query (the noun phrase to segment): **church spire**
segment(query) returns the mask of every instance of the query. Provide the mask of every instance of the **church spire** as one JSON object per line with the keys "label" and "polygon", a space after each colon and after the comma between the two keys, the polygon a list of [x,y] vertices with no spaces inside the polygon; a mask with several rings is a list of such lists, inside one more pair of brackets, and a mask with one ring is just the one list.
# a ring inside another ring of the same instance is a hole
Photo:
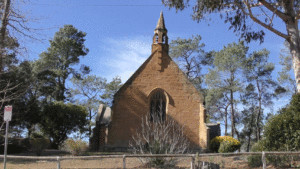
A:
{"label": "church spire", "polygon": [[[154,31],[153,44],[163,44],[168,45],[167,29],[166,29],[164,21],[163,12],[161,11],[159,20],[158,21],[157,25]],[[167,53],[169,52],[167,51],[166,51]]]}
{"label": "church spire", "polygon": [[158,21],[155,31],[158,30],[167,32],[167,28],[166,30],[164,20],[163,13],[161,10],[159,21],[158,19]]}
{"label": "church spire", "polygon": [[157,70],[162,71],[164,71],[163,70],[168,62],[167,63],[168,58],[166,56],[169,52],[168,38],[167,34],[167,30],[165,26],[164,19],[162,11],[161,11],[159,20],[158,21],[157,25],[154,31],[153,41],[152,46],[152,53],[156,52],[154,59],[157,63]]}

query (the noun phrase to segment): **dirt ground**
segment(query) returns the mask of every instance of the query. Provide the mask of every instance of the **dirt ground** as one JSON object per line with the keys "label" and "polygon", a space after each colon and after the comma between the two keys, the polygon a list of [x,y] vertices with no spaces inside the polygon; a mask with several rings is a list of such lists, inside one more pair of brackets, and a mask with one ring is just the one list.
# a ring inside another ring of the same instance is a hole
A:
{"label": "dirt ground", "polygon": [[[122,158],[98,158],[94,159],[68,159],[60,161],[60,167],[63,169],[83,169],[94,168],[92,169],[101,168],[109,168],[113,169],[122,168],[123,164]],[[57,161],[55,160],[26,159],[14,159],[8,158],[6,166],[7,169],[57,169]],[[244,157],[229,157],[216,156],[212,157],[205,157],[199,158],[199,161],[214,162],[212,163],[220,164],[220,167],[223,168],[240,169],[238,168],[247,169],[251,169],[246,161]],[[148,168],[141,161],[140,159],[136,158],[126,158],[126,168]],[[177,169],[190,168],[191,162],[191,158],[179,158],[176,167]],[[54,150],[46,150],[41,156],[70,156],[70,154],[62,151]],[[34,156],[34,152],[25,152],[27,153],[16,154],[15,156]],[[3,169],[3,157],[0,163],[0,169]],[[266,168],[276,168],[270,165]],[[254,168],[254,169],[259,169],[263,167]],[[94,153],[93,156],[98,155]]]}

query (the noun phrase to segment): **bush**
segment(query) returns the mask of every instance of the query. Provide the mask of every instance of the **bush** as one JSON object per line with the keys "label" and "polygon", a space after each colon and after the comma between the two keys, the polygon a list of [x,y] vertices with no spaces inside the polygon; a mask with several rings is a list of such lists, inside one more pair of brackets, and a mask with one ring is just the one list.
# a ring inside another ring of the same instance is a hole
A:
{"label": "bush", "polygon": [[[164,121],[159,117],[163,116],[152,116],[152,119],[150,121],[150,114],[144,117],[146,118],[142,118],[142,122],[140,130],[137,130],[136,134],[133,138],[133,143],[130,143],[130,151],[134,154],[182,154],[188,152],[189,142],[185,134],[185,130],[184,126],[179,125],[174,119],[170,118]],[[139,158],[142,162],[148,165],[153,165],[157,168],[174,168],[174,165],[179,161],[175,158],[155,157],[151,158]]]}
{"label": "bush", "polygon": [[[234,151],[238,149],[240,148],[241,144],[239,141],[229,136],[218,136],[216,137],[210,141],[210,145],[209,149],[213,152],[215,153],[219,152],[220,146],[222,142],[226,141],[230,142],[231,147],[230,145],[229,151],[230,150],[235,149],[235,150]],[[236,149],[234,148],[238,148]]]}
{"label": "bush", "polygon": [[234,142],[227,141],[223,141],[220,145],[220,147],[218,151],[220,153],[228,153],[233,152],[239,149],[241,145],[242,144],[238,144],[237,142],[237,144]]}
{"label": "bush", "polygon": [[267,149],[271,151],[278,151],[279,149],[284,147],[286,151],[299,151],[300,149],[300,141],[299,137],[300,133],[299,127],[300,129],[300,94],[294,94],[290,103],[287,107],[280,110],[277,114],[270,118],[264,127],[264,137],[265,135],[267,141],[266,146]]}
{"label": "bush", "polygon": [[[262,166],[262,155],[251,155],[249,156],[248,156],[247,160],[250,167],[257,167]],[[251,151],[254,152],[261,152],[265,150],[265,144],[266,140],[265,139],[261,139],[263,140],[260,140],[252,146],[252,147]]]}
{"label": "bush", "polygon": [[37,156],[40,156],[43,151],[47,148],[49,147],[50,141],[41,134],[39,133],[32,133],[32,134],[31,138],[29,142],[30,142],[30,146],[32,151],[35,151]]}
{"label": "bush", "polygon": [[36,152],[36,155],[39,156],[40,156],[43,151],[49,146],[49,142],[50,143],[48,139],[44,138],[34,138],[30,140],[31,149]]}
{"label": "bush", "polygon": [[65,141],[62,146],[62,149],[69,152],[74,156],[83,155],[87,149],[88,147],[87,143],[81,140],[77,140],[69,139]]}

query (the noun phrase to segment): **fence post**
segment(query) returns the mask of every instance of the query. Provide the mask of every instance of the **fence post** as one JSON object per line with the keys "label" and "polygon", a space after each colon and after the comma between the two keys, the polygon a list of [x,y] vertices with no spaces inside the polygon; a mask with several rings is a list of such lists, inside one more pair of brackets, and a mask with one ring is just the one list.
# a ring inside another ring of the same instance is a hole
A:
{"label": "fence post", "polygon": [[127,168],[126,167],[125,154],[123,156],[123,169]]}
{"label": "fence post", "polygon": [[57,169],[60,169],[60,157],[58,155],[57,160]]}
{"label": "fence post", "polygon": [[194,169],[195,163],[195,157],[193,155],[191,162],[191,169]]}
{"label": "fence post", "polygon": [[266,169],[266,162],[265,153],[266,152],[262,151],[262,157],[263,169]]}

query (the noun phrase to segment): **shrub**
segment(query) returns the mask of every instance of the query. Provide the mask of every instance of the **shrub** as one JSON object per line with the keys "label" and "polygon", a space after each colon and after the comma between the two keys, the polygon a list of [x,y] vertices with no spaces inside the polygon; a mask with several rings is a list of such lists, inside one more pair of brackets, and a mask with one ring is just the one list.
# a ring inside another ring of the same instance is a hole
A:
{"label": "shrub", "polygon": [[[251,155],[249,156],[248,156],[247,160],[250,167],[257,167],[262,166],[262,155]],[[260,140],[252,146],[252,147],[251,151],[254,152],[261,152],[265,150],[265,144],[266,140],[265,139],[261,139],[263,140]]]}
{"label": "shrub", "polygon": [[239,149],[241,145],[241,144],[233,142],[227,141],[223,141],[220,145],[220,147],[218,151],[220,153],[228,153],[233,152]]}
{"label": "shrub", "polygon": [[218,136],[216,137],[210,141],[210,144],[209,149],[213,152],[215,153],[219,151],[220,146],[222,142],[226,141],[230,142],[231,146],[232,144],[232,149],[235,149],[237,146],[237,149],[239,149],[241,145],[241,143],[237,140],[229,136]]}
{"label": "shrub", "polygon": [[[184,126],[179,125],[176,121],[170,118],[163,120],[160,118],[158,118],[162,116],[152,116],[152,119],[150,121],[150,113],[144,118],[142,118],[142,122],[140,130],[137,130],[136,135],[133,136],[133,143],[130,143],[130,151],[135,154],[182,154],[188,152],[189,142],[185,134],[185,130]],[[143,163],[153,165],[157,168],[174,168],[174,166],[177,162],[177,158],[154,157],[152,158],[139,158]]]}
{"label": "shrub", "polygon": [[47,138],[43,137],[42,136],[37,134],[38,135],[36,135],[31,139],[30,139],[29,143],[30,141],[30,146],[33,151],[35,151],[37,156],[40,156],[43,151],[49,146],[50,142]]}
{"label": "shrub", "polygon": [[62,146],[62,149],[69,152],[74,156],[83,155],[87,149],[88,147],[87,143],[81,140],[77,140],[69,139],[65,141]]}

